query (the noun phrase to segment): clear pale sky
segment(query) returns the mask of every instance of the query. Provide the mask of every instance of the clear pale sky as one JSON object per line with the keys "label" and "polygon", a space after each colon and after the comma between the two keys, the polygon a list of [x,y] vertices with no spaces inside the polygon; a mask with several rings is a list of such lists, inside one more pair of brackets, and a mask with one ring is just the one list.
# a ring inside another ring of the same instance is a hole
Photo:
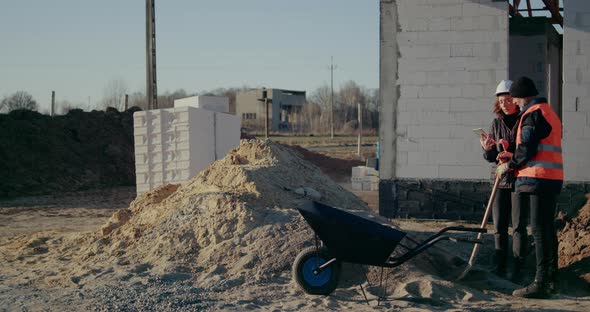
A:
{"label": "clear pale sky", "polygon": [[[310,91],[330,81],[329,62],[332,55],[338,67],[335,73],[335,87],[347,80],[354,80],[368,88],[378,88],[379,14],[379,0],[353,0],[156,0],[156,12],[158,92],[171,91],[182,88],[191,93],[220,87],[261,86]],[[0,0],[0,97],[7,96],[20,89],[31,93],[43,109],[47,109],[51,96],[51,90],[55,90],[57,99],[87,104],[89,96],[92,105],[102,99],[104,86],[112,79],[123,79],[131,92],[145,90],[145,0],[112,0],[92,1],[70,0]]]}

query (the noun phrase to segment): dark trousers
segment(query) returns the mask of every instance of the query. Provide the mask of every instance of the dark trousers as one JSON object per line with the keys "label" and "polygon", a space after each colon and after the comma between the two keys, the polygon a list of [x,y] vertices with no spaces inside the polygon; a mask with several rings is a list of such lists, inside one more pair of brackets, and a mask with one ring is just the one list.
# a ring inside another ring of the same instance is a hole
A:
{"label": "dark trousers", "polygon": [[493,202],[492,210],[492,214],[495,232],[494,236],[496,253],[501,257],[506,259],[498,259],[500,265],[504,264],[507,259],[508,251],[508,228],[509,226],[512,207],[511,200],[511,189],[502,189],[498,189]]}
{"label": "dark trousers", "polygon": [[511,220],[513,228],[513,256],[518,259],[522,259],[526,256],[527,242],[527,229],[526,229],[528,213],[528,206],[520,206],[519,194],[515,193],[510,189],[498,189],[492,207],[492,211],[495,233],[495,248],[498,254],[502,256],[507,260],[508,252],[508,228]]}
{"label": "dark trousers", "polygon": [[556,206],[556,195],[551,193],[543,194],[519,193],[517,202],[523,212],[528,205],[530,212],[530,222],[535,243],[536,263],[536,271],[535,280],[542,282],[548,282],[549,274],[556,272],[558,261],[558,244],[556,230],[554,225]]}
{"label": "dark trousers", "polygon": [[512,208],[513,246],[513,257],[517,260],[523,263],[528,251],[528,238],[527,227],[530,208],[529,203],[529,198],[522,193],[513,193],[511,195]]}

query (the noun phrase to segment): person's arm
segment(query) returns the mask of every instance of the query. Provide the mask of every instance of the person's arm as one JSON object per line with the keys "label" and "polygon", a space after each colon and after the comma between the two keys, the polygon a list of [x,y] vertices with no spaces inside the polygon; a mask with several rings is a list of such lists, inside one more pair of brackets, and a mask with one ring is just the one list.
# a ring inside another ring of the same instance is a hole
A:
{"label": "person's arm", "polygon": [[[484,149],[483,158],[489,162],[496,162],[496,158],[498,154],[495,143],[491,148],[492,149],[486,150],[483,146],[484,144],[482,143],[482,148]],[[495,142],[497,138],[495,137],[497,125],[497,119],[494,119],[491,126],[490,127],[490,131],[488,132],[488,136]]]}
{"label": "person's arm", "polygon": [[539,141],[549,135],[552,129],[550,125],[543,116],[541,110],[536,110],[525,116],[522,121],[521,132],[521,144],[517,145],[514,153],[509,162],[509,167],[512,169],[516,169],[523,166],[536,155]]}

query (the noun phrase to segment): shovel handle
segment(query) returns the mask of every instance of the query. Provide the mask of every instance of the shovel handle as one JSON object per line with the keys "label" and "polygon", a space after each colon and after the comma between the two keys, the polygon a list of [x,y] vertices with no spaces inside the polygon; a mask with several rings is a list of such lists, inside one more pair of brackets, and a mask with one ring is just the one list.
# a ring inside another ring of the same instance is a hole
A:
{"label": "shovel handle", "polygon": [[[494,200],[501,177],[500,175],[496,175],[495,181],[493,186],[492,191],[487,204],[486,210],[485,210],[481,225],[480,226],[481,229],[485,228],[491,209],[492,204]],[[477,254],[479,248],[479,244],[476,244],[472,252],[471,256],[469,260],[469,264],[472,265],[474,261]],[[477,238],[477,240],[480,240],[483,236],[484,233],[478,233]]]}

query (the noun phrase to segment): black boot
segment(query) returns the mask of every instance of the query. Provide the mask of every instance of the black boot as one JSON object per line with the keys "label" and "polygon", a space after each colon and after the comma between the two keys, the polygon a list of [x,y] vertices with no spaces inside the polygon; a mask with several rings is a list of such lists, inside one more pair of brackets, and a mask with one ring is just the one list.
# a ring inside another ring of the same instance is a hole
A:
{"label": "black boot", "polygon": [[515,290],[512,295],[520,297],[528,298],[543,299],[551,297],[548,291],[546,283],[540,282],[536,280],[529,285],[523,288]]}
{"label": "black boot", "polygon": [[550,269],[548,273],[548,277],[547,288],[549,293],[552,294],[556,294],[558,291],[558,274],[557,269]]}
{"label": "black boot", "polygon": [[496,250],[495,253],[495,263],[496,267],[494,273],[498,276],[502,278],[505,278],[507,273],[507,254],[505,251],[501,250]]}
{"label": "black boot", "polygon": [[524,259],[518,258],[514,258],[513,265],[513,270],[511,275],[510,278],[511,281],[516,284],[521,285],[523,284],[524,276],[524,263]]}

